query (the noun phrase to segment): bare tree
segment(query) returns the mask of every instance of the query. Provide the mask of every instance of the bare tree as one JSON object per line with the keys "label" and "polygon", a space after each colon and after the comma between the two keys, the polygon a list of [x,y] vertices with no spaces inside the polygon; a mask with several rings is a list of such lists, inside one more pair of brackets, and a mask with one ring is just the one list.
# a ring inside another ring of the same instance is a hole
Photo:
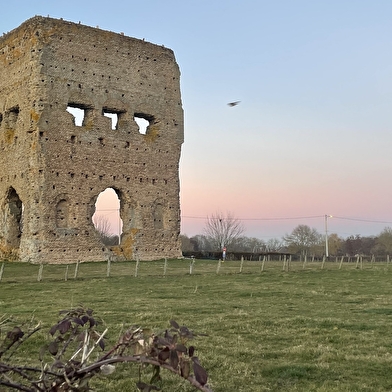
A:
{"label": "bare tree", "polygon": [[266,244],[266,250],[270,252],[276,252],[281,251],[284,246],[283,241],[279,239],[275,238],[271,238],[273,239],[269,239]]}
{"label": "bare tree", "polygon": [[317,230],[306,225],[298,225],[292,232],[291,234],[284,236],[283,240],[284,240],[288,247],[290,251],[301,254],[301,258],[310,253],[310,252],[315,253],[322,243],[322,236]]}
{"label": "bare tree", "polygon": [[372,250],[373,253],[385,255],[388,254],[392,254],[392,228],[390,227],[385,227],[383,231],[376,237],[375,241],[375,245]]}
{"label": "bare tree", "polygon": [[111,231],[111,225],[109,219],[104,215],[96,215],[93,220],[94,225],[97,232],[99,233],[102,243],[109,246],[113,246],[117,244],[118,244],[118,236],[112,234]]}
{"label": "bare tree", "polygon": [[212,217],[207,217],[206,225],[204,230],[206,235],[210,238],[210,241],[213,245],[216,250],[221,250],[225,247],[229,247],[233,242],[235,240],[240,237],[245,230],[244,226],[240,220],[234,217],[234,215],[229,212],[224,216],[222,212],[218,212],[210,216]]}

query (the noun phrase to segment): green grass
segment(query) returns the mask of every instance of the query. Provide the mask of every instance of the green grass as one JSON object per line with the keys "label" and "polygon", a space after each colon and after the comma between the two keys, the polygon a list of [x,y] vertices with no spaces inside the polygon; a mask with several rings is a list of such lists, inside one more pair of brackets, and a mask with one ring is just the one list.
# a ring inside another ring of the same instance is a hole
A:
{"label": "green grass", "polygon": [[[339,263],[326,263],[322,270],[321,263],[308,263],[303,270],[303,263],[292,263],[290,271],[282,271],[282,263],[272,262],[266,263],[264,272],[259,271],[261,263],[245,261],[240,275],[240,262],[224,262],[218,276],[216,272],[217,262],[196,260],[193,274],[189,276],[189,261],[169,260],[165,278],[163,274],[163,261],[141,263],[135,278],[135,262],[113,263],[110,278],[106,278],[106,263],[80,264],[77,280],[73,278],[74,266],[69,266],[68,281],[64,280],[66,267],[62,265],[44,265],[42,282],[37,282],[39,266],[19,263],[6,263],[0,286],[0,314],[12,315],[19,321],[34,316],[48,327],[57,320],[57,311],[81,304],[90,307],[103,319],[109,328],[109,340],[115,341],[123,325],[136,324],[160,330],[169,327],[169,320],[174,319],[196,331],[208,333],[208,337],[200,337],[194,342],[201,362],[208,372],[210,385],[215,392],[242,391],[392,391],[392,337],[391,333],[392,309],[392,267],[382,263],[364,264],[363,269],[355,268],[355,263],[345,264],[339,270]],[[94,387],[100,391],[136,391],[128,366],[119,366],[112,376],[95,380]],[[24,348],[23,355],[38,358],[39,347],[48,337],[42,332]],[[163,391],[193,391],[186,384],[169,377],[168,383],[163,385]]]}

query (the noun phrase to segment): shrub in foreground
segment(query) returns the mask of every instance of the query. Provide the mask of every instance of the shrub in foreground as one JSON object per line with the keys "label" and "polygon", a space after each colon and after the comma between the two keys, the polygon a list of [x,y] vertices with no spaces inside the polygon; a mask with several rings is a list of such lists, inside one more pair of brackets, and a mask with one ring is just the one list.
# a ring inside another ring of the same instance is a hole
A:
{"label": "shrub in foreground", "polygon": [[[149,329],[133,326],[129,327],[120,337],[115,345],[107,349],[105,336],[108,330],[103,328],[103,322],[94,315],[92,310],[82,307],[60,311],[61,319],[49,329],[50,340],[40,351],[38,366],[19,365],[11,360],[23,343],[41,329],[40,325],[33,326],[29,325],[14,326],[8,319],[0,320],[2,342],[0,346],[0,385],[20,391],[33,392],[78,391],[82,392],[91,390],[89,384],[91,379],[98,374],[107,376],[115,371],[115,365],[119,363],[132,363],[139,367],[139,376],[135,383],[138,389],[143,392],[159,390],[162,383],[161,370],[166,370],[186,380],[197,389],[204,392],[212,392],[207,383],[207,374],[195,355],[195,347],[188,344],[197,334],[174,321],[170,321],[170,328],[156,335]],[[102,353],[97,356],[97,350]]]}

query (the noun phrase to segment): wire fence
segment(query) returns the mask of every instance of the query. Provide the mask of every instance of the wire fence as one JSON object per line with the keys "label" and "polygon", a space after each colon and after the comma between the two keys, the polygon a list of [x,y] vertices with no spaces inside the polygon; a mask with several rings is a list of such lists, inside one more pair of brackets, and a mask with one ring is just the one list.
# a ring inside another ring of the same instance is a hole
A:
{"label": "wire fence", "polygon": [[306,259],[302,261],[293,261],[291,257],[284,257],[274,259],[265,257],[254,260],[250,260],[243,257],[237,261],[207,260],[191,258],[187,259],[165,259],[153,261],[95,262],[64,264],[34,264],[15,262],[0,262],[0,284],[13,283],[52,281],[84,280],[91,279],[107,279],[113,277],[122,277],[127,276],[136,278],[155,277],[159,278],[211,274],[219,275],[224,274],[259,274],[271,272],[307,271],[316,270],[341,270],[354,269],[363,270],[377,268],[389,269],[391,264],[389,256],[383,258],[372,256],[338,257],[331,259]]}

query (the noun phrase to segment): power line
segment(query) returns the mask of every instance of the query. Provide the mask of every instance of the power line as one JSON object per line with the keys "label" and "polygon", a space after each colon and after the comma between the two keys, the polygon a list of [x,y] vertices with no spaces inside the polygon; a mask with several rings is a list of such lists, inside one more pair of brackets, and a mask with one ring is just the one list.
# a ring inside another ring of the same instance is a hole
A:
{"label": "power line", "polygon": [[391,224],[392,224],[392,221],[387,221],[375,220],[359,218],[342,217],[336,216],[331,216],[336,219],[355,221],[362,222],[374,223]]}
{"label": "power line", "polygon": [[[324,218],[326,215],[313,215],[311,216],[284,217],[277,217],[265,218],[261,217],[257,218],[235,218],[242,221],[272,221],[291,220],[314,219],[320,218]],[[362,222],[373,223],[388,224],[392,224],[392,221],[388,221],[372,219],[364,218],[355,218],[339,216],[332,215],[331,218],[336,219],[353,221]],[[195,219],[206,220],[210,218],[207,216],[188,216],[184,215],[180,218],[189,219]],[[96,209],[95,212],[114,212],[119,211],[119,208],[115,209]]]}
{"label": "power line", "polygon": [[[235,218],[242,221],[263,221],[284,220],[292,220],[307,219],[322,218],[326,215],[319,215],[315,216],[309,216],[289,217],[285,217],[265,218]],[[209,217],[191,216],[181,216],[181,218],[192,219],[201,219],[205,220],[210,218]]]}

